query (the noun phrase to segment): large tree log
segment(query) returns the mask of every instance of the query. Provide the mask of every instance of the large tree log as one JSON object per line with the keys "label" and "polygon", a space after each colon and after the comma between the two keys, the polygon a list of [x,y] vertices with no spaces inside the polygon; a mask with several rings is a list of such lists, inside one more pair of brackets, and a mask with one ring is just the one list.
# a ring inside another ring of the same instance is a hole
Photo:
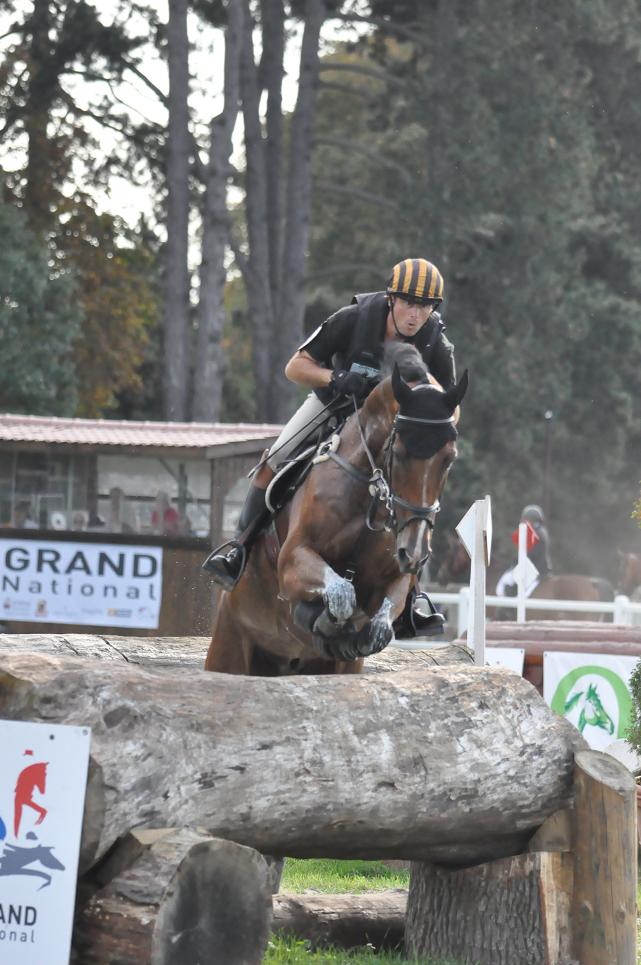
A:
{"label": "large tree log", "polygon": [[593,751],[577,754],[575,774],[576,789],[574,819],[576,866],[573,911],[575,957],[584,965],[636,965],[637,850],[636,845],[636,796],[634,779],[626,767],[609,755]]}
{"label": "large tree log", "polygon": [[571,951],[570,912],[572,893],[573,856],[565,853],[529,853],[458,871],[437,869],[423,863],[412,864],[405,937],[405,952],[420,961],[429,956],[451,958],[466,965],[568,965]]}
{"label": "large tree log", "polygon": [[0,678],[0,717],[91,726],[96,779],[102,786],[103,817],[96,806],[91,820],[101,823],[93,856],[102,854],[129,829],[139,826],[199,826],[267,854],[376,858],[412,858],[459,866],[521,851],[530,835],[551,813],[569,804],[574,751],[587,746],[574,727],[551,711],[527,682],[502,668],[457,666],[378,675],[258,679],[199,672],[169,673],[76,658],[7,653],[2,656]]}
{"label": "large tree log", "polygon": [[[139,666],[199,670],[203,668],[210,641],[209,637],[137,637],[113,635],[77,634],[0,634],[0,657],[3,652],[33,652],[54,654],[60,656],[81,656],[132,664]],[[473,654],[463,644],[436,644],[425,639],[425,649],[418,651],[408,651],[392,646],[365,660],[365,672],[377,673],[462,663],[473,664]]]}
{"label": "large tree log", "polygon": [[370,892],[358,895],[346,894],[331,895],[325,894],[276,894],[273,899],[273,921],[272,926],[274,933],[283,932],[308,941],[313,948],[332,946],[348,949],[372,944],[373,948],[395,950],[403,945],[407,898],[407,891],[403,889],[391,889],[379,892]]}
{"label": "large tree log", "polygon": [[72,963],[79,965],[144,965],[198,965],[203,962],[220,962],[228,965],[260,965],[271,930],[272,911],[269,869],[263,857],[253,850],[229,841],[214,839],[188,829],[156,833],[155,839],[147,843],[140,837],[131,836],[102,872],[107,875],[117,862],[125,862],[138,851],[137,859],[90,899],[77,915],[74,929]]}

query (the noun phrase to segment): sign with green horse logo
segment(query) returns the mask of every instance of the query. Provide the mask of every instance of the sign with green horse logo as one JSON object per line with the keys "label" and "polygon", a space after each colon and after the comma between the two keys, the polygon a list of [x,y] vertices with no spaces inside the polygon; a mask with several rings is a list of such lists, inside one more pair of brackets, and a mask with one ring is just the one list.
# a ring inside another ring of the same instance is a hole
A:
{"label": "sign with green horse logo", "polygon": [[629,686],[630,677],[637,663],[637,658],[595,654],[556,652],[544,652],[544,698],[554,711],[570,720],[579,730],[593,749],[603,750],[614,741],[625,736],[631,717],[632,701]]}

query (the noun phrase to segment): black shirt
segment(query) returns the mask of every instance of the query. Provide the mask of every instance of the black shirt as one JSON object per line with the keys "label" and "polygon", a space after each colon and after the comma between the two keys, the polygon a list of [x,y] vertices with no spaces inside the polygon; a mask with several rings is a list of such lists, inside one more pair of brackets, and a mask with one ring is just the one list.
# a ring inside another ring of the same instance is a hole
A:
{"label": "black shirt", "polygon": [[[340,309],[325,321],[299,348],[325,367],[348,369],[355,360],[378,368],[382,356],[389,308],[386,295],[383,291],[355,296],[351,304]],[[456,375],[453,345],[444,334],[445,327],[439,314],[435,311],[414,336],[405,339],[419,350],[429,370],[445,390],[456,384]],[[327,402],[327,389],[315,391],[322,401]]]}

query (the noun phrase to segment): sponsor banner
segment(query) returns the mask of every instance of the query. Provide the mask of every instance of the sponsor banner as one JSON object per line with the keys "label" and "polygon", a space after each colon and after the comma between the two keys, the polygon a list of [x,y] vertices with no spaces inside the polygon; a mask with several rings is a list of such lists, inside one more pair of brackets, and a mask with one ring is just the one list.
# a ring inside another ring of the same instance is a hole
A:
{"label": "sponsor banner", "polygon": [[86,728],[18,722],[0,720],[0,963],[6,965],[69,965],[78,862],[90,744],[90,730]]}
{"label": "sponsor banner", "polygon": [[624,738],[632,716],[632,699],[629,687],[629,680],[638,660],[634,657],[578,653],[544,652],[544,698],[554,711],[570,720],[579,730],[593,749],[603,751],[616,740]]}
{"label": "sponsor banner", "polygon": [[513,671],[522,677],[524,668],[524,658],[525,652],[523,648],[510,648],[488,647],[486,645],[485,651],[486,665],[491,666],[502,666]]}
{"label": "sponsor banner", "polygon": [[101,543],[25,540],[0,538],[0,620],[153,629],[158,627],[162,588],[162,547],[137,546]]}

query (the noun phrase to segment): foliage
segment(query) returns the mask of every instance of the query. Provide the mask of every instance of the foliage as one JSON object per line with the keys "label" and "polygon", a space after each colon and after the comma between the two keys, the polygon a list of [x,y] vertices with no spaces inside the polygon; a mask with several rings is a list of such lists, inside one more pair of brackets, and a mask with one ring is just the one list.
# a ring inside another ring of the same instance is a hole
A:
{"label": "foliage", "polygon": [[[340,81],[340,92],[326,86],[319,99],[316,163],[316,205],[310,258],[311,294],[310,328],[354,293],[381,286],[391,264],[402,257],[424,254],[442,266],[446,280],[445,316],[460,368],[470,368],[471,382],[461,422],[460,457],[449,484],[439,529],[447,532],[477,496],[492,493],[497,534],[510,533],[524,502],[544,502],[546,433],[551,429],[550,519],[555,569],[613,572],[615,544],[626,538],[629,523],[620,505],[630,505],[639,479],[641,400],[634,389],[641,361],[640,204],[633,139],[641,132],[641,112],[632,92],[639,69],[640,11],[627,2],[622,25],[613,24],[603,9],[573,2],[560,9],[550,2],[532,6],[488,0],[467,6],[404,0],[404,17],[399,19],[398,3],[376,0],[373,12],[389,24],[351,53],[338,49],[333,58],[378,71],[378,77],[323,73],[323,81]],[[507,539],[498,554],[513,552]]]}
{"label": "foliage", "polygon": [[357,861],[317,859],[288,859],[285,863],[281,890],[299,893],[308,889],[320,892],[335,893],[360,893],[366,891],[408,887],[409,872],[391,867],[379,861]]}
{"label": "foliage", "polygon": [[150,331],[156,322],[159,311],[158,296],[153,286],[154,256],[144,238],[134,237],[110,215],[97,213],[87,198],[79,197],[66,202],[59,214],[60,229],[56,239],[61,259],[74,266],[84,317],[81,336],[76,340],[74,352],[78,385],[77,415],[91,418],[100,416],[115,408],[120,393],[135,398],[140,396],[143,389],[140,371],[146,356]]}
{"label": "foliage", "polygon": [[636,665],[634,670],[630,678],[629,687],[632,699],[632,719],[626,734],[626,739],[640,756],[641,754],[641,660]]}
{"label": "foliage", "polygon": [[0,408],[7,411],[66,416],[74,414],[77,387],[72,347],[80,329],[82,314],[78,304],[73,276],[69,270],[50,270],[49,253],[45,243],[35,237],[27,226],[24,213],[12,205],[0,203],[0,348],[2,359],[2,377],[0,381]]}

